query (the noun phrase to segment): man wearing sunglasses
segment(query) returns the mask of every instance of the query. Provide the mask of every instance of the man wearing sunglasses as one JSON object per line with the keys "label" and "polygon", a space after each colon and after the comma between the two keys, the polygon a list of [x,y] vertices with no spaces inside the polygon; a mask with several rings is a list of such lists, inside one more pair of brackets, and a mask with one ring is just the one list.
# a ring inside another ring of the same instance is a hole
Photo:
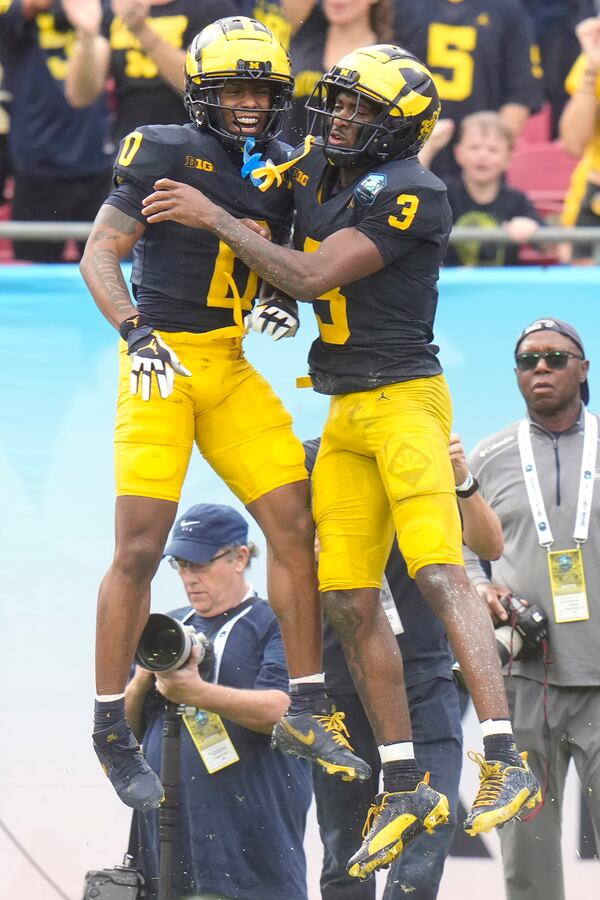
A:
{"label": "man wearing sunglasses", "polygon": [[[164,554],[179,575],[188,603],[170,614],[211,640],[214,657],[210,674],[198,666],[198,654],[195,648],[186,664],[175,670],[156,674],[138,666],[126,690],[125,710],[130,725],[143,744],[145,756],[155,772],[160,770],[165,704],[163,698],[198,710],[183,717],[180,752],[182,789],[176,823],[173,876],[169,898],[214,897],[241,900],[306,900],[306,861],[302,850],[306,816],[312,795],[310,768],[306,761],[270,751],[270,732],[289,706],[288,677],[281,634],[276,617],[267,600],[258,597],[247,579],[248,567],[258,550],[248,538],[248,525],[244,517],[227,505],[202,503],[190,507],[178,520]],[[158,882],[159,842],[158,809],[138,815],[139,855],[138,860],[153,895]]]}
{"label": "man wearing sunglasses", "polygon": [[514,733],[520,748],[528,751],[531,768],[544,790],[544,805],[528,824],[518,822],[500,833],[508,900],[564,900],[565,892],[561,858],[562,799],[568,763],[573,760],[586,796],[597,837],[600,833],[600,555],[600,491],[593,486],[600,475],[600,455],[598,451],[598,418],[586,409],[589,398],[588,369],[582,339],[572,325],[554,318],[540,318],[523,330],[515,346],[516,380],[526,405],[526,416],[478,444],[468,462],[482,494],[501,519],[506,547],[501,558],[491,564],[491,581],[471,553],[466,557],[467,571],[496,617],[507,619],[498,598],[511,592],[542,608],[548,619],[549,647],[526,659],[516,658],[508,668],[506,682]]}

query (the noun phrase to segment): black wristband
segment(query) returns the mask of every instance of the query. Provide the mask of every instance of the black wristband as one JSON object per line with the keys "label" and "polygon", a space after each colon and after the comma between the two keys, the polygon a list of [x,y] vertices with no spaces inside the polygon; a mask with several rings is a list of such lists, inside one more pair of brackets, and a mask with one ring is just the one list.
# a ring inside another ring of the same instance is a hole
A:
{"label": "black wristband", "polygon": [[462,491],[456,490],[456,495],[461,499],[465,499],[473,495],[477,491],[479,490],[479,484],[475,476],[473,476],[473,481],[469,488]]}

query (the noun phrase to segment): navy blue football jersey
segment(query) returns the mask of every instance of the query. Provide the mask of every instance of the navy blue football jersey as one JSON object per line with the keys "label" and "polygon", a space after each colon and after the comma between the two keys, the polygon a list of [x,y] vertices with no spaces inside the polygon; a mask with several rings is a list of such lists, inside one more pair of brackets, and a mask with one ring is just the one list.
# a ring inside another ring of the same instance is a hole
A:
{"label": "navy blue football jersey", "polygon": [[[424,61],[432,73],[442,104],[441,117],[452,119],[457,126],[467,115],[482,110],[498,110],[506,104],[520,104],[534,112],[540,108],[543,99],[542,72],[539,62],[539,51],[533,44],[533,32],[530,21],[519,0],[462,0],[456,3],[445,0],[394,0],[396,19],[396,34],[398,42]],[[452,141],[435,158],[431,168],[443,177],[459,172],[452,150],[458,135],[456,128]]]}
{"label": "navy blue football jersey", "polygon": [[443,182],[422,167],[416,158],[394,160],[374,167],[351,185],[325,198],[324,175],[333,171],[317,145],[292,171],[296,212],[294,243],[297,250],[312,251],[333,232],[352,227],[364,233],[377,247],[385,265],[373,274],[330,291],[312,303],[319,326],[320,337],[313,343],[309,356],[309,369],[315,390],[327,394],[337,394],[370,389],[381,385],[435,375],[441,372],[432,331],[438,296],[437,281],[451,226],[451,214]]}
{"label": "navy blue football jersey", "polygon": [[[114,169],[116,189],[105,201],[146,225],[145,233],[135,246],[131,278],[138,309],[156,327],[166,331],[185,331],[201,333],[233,325],[234,295],[228,278],[233,278],[245,310],[250,310],[258,292],[257,276],[235,256],[228,246],[206,230],[192,228],[173,222],[148,224],[141,212],[143,198],[152,192],[157,179],[168,178],[192,185],[236,218],[250,218],[268,225],[273,242],[282,243],[288,240],[293,199],[292,192],[286,184],[263,193],[241,176],[242,156],[240,151],[226,149],[213,134],[201,131],[191,123],[187,125],[142,126],[122,140]],[[278,164],[287,158],[286,147],[273,140],[264,154]]]}

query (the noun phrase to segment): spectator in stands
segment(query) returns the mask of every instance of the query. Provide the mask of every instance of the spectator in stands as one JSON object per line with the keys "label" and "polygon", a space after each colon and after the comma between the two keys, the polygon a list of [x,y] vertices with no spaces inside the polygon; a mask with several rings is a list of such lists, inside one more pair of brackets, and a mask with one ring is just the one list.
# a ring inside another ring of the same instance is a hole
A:
{"label": "spectator in stands", "polygon": [[[214,656],[208,653],[199,670],[197,651],[181,669],[156,675],[139,667],[126,690],[126,715],[153,766],[160,769],[165,704],[163,698],[197,708],[196,716],[185,715],[181,727],[181,804],[176,815],[172,886],[168,896],[244,900],[306,900],[306,865],[303,850],[305,822],[312,795],[309,763],[270,750],[270,732],[289,705],[285,654],[277,619],[267,600],[259,598],[245,576],[256,548],[249,540],[246,519],[230,506],[202,503],[192,506],[177,522],[165,552],[180,578],[189,603],[170,614],[211,639]],[[140,847],[138,859],[152,892],[156,898],[159,854],[158,810],[138,816]]]}
{"label": "spectator in stands", "polygon": [[295,34],[308,18],[316,4],[320,5],[321,0],[281,0],[281,4],[282,10],[289,24],[292,35]]}
{"label": "spectator in stands", "polygon": [[393,0],[336,0],[323,0],[323,4],[310,0],[303,7],[305,19],[292,38],[290,49],[295,85],[292,109],[285,136],[294,147],[302,140],[307,128],[307,116],[305,105],[322,75],[345,54],[365,44],[394,43],[393,20]]}
{"label": "spectator in stands", "polygon": [[[532,31],[529,20],[519,0],[498,0],[484,5],[480,0],[463,0],[457,3],[446,0],[394,0],[396,15],[396,41],[427,63],[435,79],[442,104],[442,115],[458,125],[470,113],[483,110],[498,110],[516,140],[532,111],[539,109],[542,97],[541,70],[531,66]],[[458,166],[453,154],[451,141],[435,160],[433,171],[445,179],[449,175],[458,174]]]}
{"label": "spectator in stands", "polygon": [[280,41],[285,48],[289,49],[291,34],[291,24],[287,15],[287,7],[286,0],[234,0],[238,12],[264,23]]}
{"label": "spectator in stands", "polygon": [[[561,826],[565,780],[571,760],[576,767],[598,839],[600,831],[600,624],[598,597],[600,588],[600,495],[598,483],[598,417],[585,409],[589,399],[588,366],[581,337],[571,324],[550,317],[538,319],[522,331],[515,346],[516,382],[525,402],[525,417],[480,442],[468,459],[483,496],[497,513],[504,529],[505,549],[499,560],[491,563],[491,580],[482,571],[476,558],[466,557],[468,573],[493,612],[501,610],[498,598],[513,592],[541,608],[548,618],[548,653],[539,650],[522,658],[517,651],[505,680],[514,731],[544,789],[545,802],[530,822],[517,822],[500,832],[507,900],[565,900],[561,847]],[[585,895],[572,884],[566,895],[572,898]],[[574,823],[567,816],[566,823],[571,831]]]}
{"label": "spectator in stands", "polygon": [[[441,622],[431,610],[408,573],[405,562],[395,541],[383,578],[381,600],[401,651],[417,761],[424,771],[429,771],[431,785],[447,795],[452,815],[448,823],[437,828],[432,835],[420,835],[391,866],[383,900],[435,900],[455,829],[462,758],[462,735],[459,699],[452,672],[453,657]],[[346,861],[360,840],[361,829],[373,796],[378,792],[381,765],[375,739],[346,663],[342,648],[331,626],[326,622],[324,632],[324,663],[329,691],[336,704],[343,708],[356,751],[369,761],[373,771],[372,779],[360,784],[339,785],[315,769],[313,779],[319,825],[324,851],[321,885],[321,900],[375,900],[375,882],[357,883],[346,874]],[[463,535],[482,558],[498,558],[502,551],[503,543],[499,520],[475,490],[466,497],[457,496],[463,524]],[[460,436],[451,435],[450,451],[455,481],[459,486],[466,480],[468,469]],[[312,472],[320,440],[304,441],[308,472]]]}
{"label": "spectator in stands", "polygon": [[[581,48],[581,52],[566,80],[566,88],[570,96],[560,120],[560,134],[565,150],[582,158],[574,172],[565,202],[562,219],[563,225],[600,226],[600,126],[598,116],[600,98],[600,15],[584,19],[577,27],[576,32]],[[594,257],[590,245],[575,244],[572,251],[572,259],[582,261]]]}
{"label": "spectator in stands", "polygon": [[[518,244],[529,242],[542,223],[542,218],[523,192],[509,187],[504,183],[504,176],[509,166],[513,141],[512,131],[498,112],[478,112],[466,117],[459,126],[459,138],[454,148],[454,154],[460,168],[460,175],[447,178],[448,198],[452,212],[454,226],[503,227],[515,243],[499,245],[471,241],[450,245],[444,265],[488,266],[518,265]],[[427,165],[448,139],[448,129],[439,134],[435,130],[420,154],[421,163]]]}
{"label": "spectator in stands", "polygon": [[[74,110],[67,102],[64,85],[68,54],[74,39],[73,26],[60,0],[24,0],[0,5],[0,53],[5,69],[5,87],[12,95],[11,124],[8,142],[10,164],[14,180],[13,221],[88,221],[93,219],[109,188],[113,152],[109,142],[109,115],[105,96],[100,96],[86,110]],[[20,239],[13,242],[16,259],[40,262],[58,262],[63,258],[64,240],[27,241]]]}
{"label": "spectator in stands", "polygon": [[112,0],[112,12],[103,15],[101,0],[63,0],[78,34],[67,71],[66,90],[69,101],[74,107],[86,107],[104,92],[109,75],[113,76],[116,113],[114,136],[117,142],[140,125],[155,124],[186,124],[188,117],[182,102],[185,56],[187,48],[195,34],[216,19],[237,14],[237,3],[229,0]]}
{"label": "spectator in stands", "polygon": [[554,140],[557,136],[560,116],[568,97],[564,85],[565,79],[579,52],[579,47],[575,31],[576,24],[584,18],[593,14],[593,0],[522,0],[532,19],[536,44],[533,58],[539,54],[538,62],[542,69],[545,98],[551,109],[551,118],[549,138]]}

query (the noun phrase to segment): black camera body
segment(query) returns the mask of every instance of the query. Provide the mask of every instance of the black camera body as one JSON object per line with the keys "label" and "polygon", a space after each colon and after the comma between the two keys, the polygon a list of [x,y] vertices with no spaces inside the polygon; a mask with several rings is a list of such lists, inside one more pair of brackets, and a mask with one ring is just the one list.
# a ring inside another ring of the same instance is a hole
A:
{"label": "black camera body", "polygon": [[140,871],[130,865],[123,865],[108,869],[88,871],[85,877],[83,900],[143,900],[148,897],[144,881]]}
{"label": "black camera body", "polygon": [[499,654],[503,665],[512,660],[530,659],[539,652],[542,643],[548,639],[547,618],[544,612],[535,604],[526,605],[518,595],[512,593],[499,598],[500,603],[509,615],[509,622],[499,624],[495,630],[495,635]]}

